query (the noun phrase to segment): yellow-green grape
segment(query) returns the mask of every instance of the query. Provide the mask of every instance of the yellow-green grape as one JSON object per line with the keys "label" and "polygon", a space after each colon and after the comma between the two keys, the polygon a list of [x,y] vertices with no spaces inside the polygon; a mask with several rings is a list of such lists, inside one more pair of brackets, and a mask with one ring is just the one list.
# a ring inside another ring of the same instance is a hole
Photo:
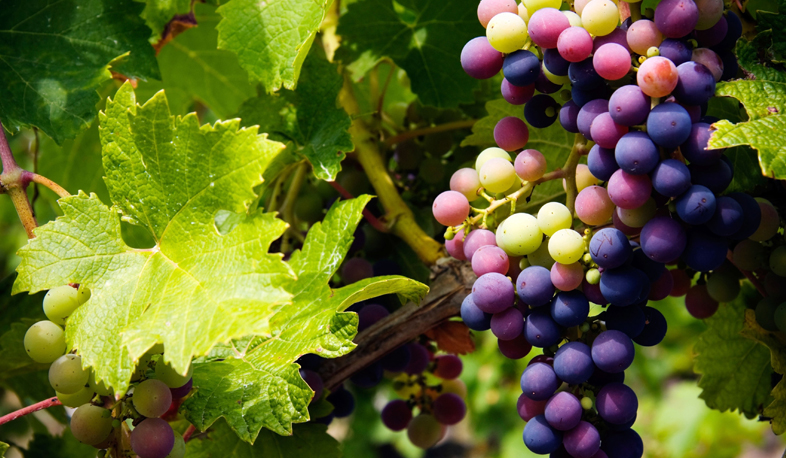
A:
{"label": "yellow-green grape", "polygon": [[534,266],[539,266],[544,267],[550,270],[556,261],[552,258],[549,252],[548,245],[548,239],[546,239],[537,250],[527,256],[529,263]]}
{"label": "yellow-green grape", "polygon": [[174,434],[175,438],[175,442],[172,451],[164,458],[184,458],[186,451],[185,443],[182,435],[175,431]]}
{"label": "yellow-green grape", "polygon": [[517,176],[513,183],[507,190],[502,193],[505,195],[509,195],[517,191],[523,187],[522,181]]}
{"label": "yellow-green grape", "polygon": [[529,21],[530,16],[525,4],[523,2],[518,4],[518,14],[527,24]]}
{"label": "yellow-green grape", "polygon": [[77,289],[67,285],[51,288],[45,296],[43,302],[43,307],[45,315],[53,322],[59,325],[64,325],[68,316],[80,305],[78,298],[78,293]]}
{"label": "yellow-green grape", "polygon": [[475,163],[475,169],[479,172],[484,164],[489,160],[493,158],[502,158],[512,162],[510,155],[507,151],[497,147],[490,147],[482,151],[478,156]]}
{"label": "yellow-green grape", "polygon": [[48,375],[51,386],[58,392],[65,394],[73,394],[84,388],[88,384],[89,376],[89,371],[83,368],[80,355],[71,354],[67,354],[60,357],[51,364]]}
{"label": "yellow-green grape", "polygon": [[113,391],[106,385],[105,381],[97,382],[95,377],[95,373],[91,370],[88,380],[88,384],[92,390],[96,392],[99,395],[104,396],[108,396],[112,395]]}
{"label": "yellow-green grape", "polygon": [[585,397],[582,398],[580,402],[583,409],[586,410],[590,410],[593,406],[593,402],[591,398],[585,396]]}
{"label": "yellow-green grape", "polygon": [[24,346],[27,353],[33,360],[39,363],[51,363],[64,354],[66,350],[66,346],[63,329],[56,324],[50,321],[39,321],[31,326],[26,333],[24,339]]}
{"label": "yellow-green grape", "polygon": [[425,449],[429,448],[436,444],[442,438],[443,428],[432,415],[422,413],[410,421],[407,430],[407,434],[409,439],[412,444],[420,448]]}
{"label": "yellow-green grape", "polygon": [[[498,51],[504,53],[511,53],[522,48],[526,44],[528,37],[527,23],[517,14],[507,12],[503,12],[494,16],[487,25],[486,34],[489,44]],[[534,12],[528,6],[528,11]]]}
{"label": "yellow-green grape", "polygon": [[730,269],[718,269],[710,274],[707,280],[707,292],[711,298],[718,302],[726,303],[735,300],[739,295],[741,291],[741,287],[739,279],[735,274],[734,270]]}
{"label": "yellow-green grape", "polygon": [[538,221],[534,216],[524,213],[517,213],[504,220],[498,227],[496,233],[496,239],[497,245],[505,251],[508,255],[517,256],[527,255],[532,253],[540,247],[542,241],[543,235],[538,225]]}
{"label": "yellow-green grape", "polygon": [[780,246],[774,250],[770,255],[769,261],[769,265],[772,272],[779,276],[786,277],[786,246]]}
{"label": "yellow-green grape", "polygon": [[578,27],[582,27],[582,24],[580,16],[575,12],[571,11],[562,11],[562,12],[568,19],[571,26]]}
{"label": "yellow-green grape", "polygon": [[653,218],[657,210],[656,204],[653,198],[649,198],[642,206],[634,209],[624,209],[620,207],[617,207],[617,215],[622,223],[629,227],[636,228],[640,228]]}
{"label": "yellow-green grape", "polygon": [[185,375],[182,375],[178,373],[168,364],[161,359],[156,362],[155,371],[155,378],[165,383],[169,388],[178,388],[186,384],[192,376],[193,368],[190,364]]}
{"label": "yellow-green grape", "polygon": [[466,384],[462,380],[458,379],[451,380],[444,380],[441,384],[443,393],[452,393],[457,395],[463,399],[466,399],[468,393]]}
{"label": "yellow-green grape", "polygon": [[556,75],[550,72],[545,66],[546,65],[541,64],[541,70],[542,72],[548,80],[555,84],[560,85],[568,84],[571,81],[567,75],[563,76]]}
{"label": "yellow-green grape", "polygon": [[519,269],[522,270],[523,270],[531,265],[529,260],[528,257],[522,257],[519,262]]}
{"label": "yellow-green grape", "polygon": [[530,17],[535,12],[540,9],[545,8],[552,8],[559,9],[562,3],[561,0],[522,0],[527,9],[529,13]]}
{"label": "yellow-green grape", "polygon": [[95,445],[100,443],[108,437],[112,430],[112,420],[111,412],[107,409],[89,404],[84,404],[76,409],[73,414],[71,420],[70,425],[72,433],[77,440],[88,445]]}
{"label": "yellow-green grape", "polygon": [[542,206],[538,213],[537,218],[540,229],[545,235],[550,237],[559,230],[572,227],[573,218],[569,209],[563,204],[556,202],[549,202]]}
{"label": "yellow-green grape", "polygon": [[78,289],[78,293],[77,298],[80,305],[83,304],[89,300],[91,296],[91,291],[87,286],[81,285],[80,285]]}
{"label": "yellow-green grape", "polygon": [[587,165],[585,164],[578,164],[576,171],[576,179],[577,189],[579,193],[584,189],[590,186],[599,184],[599,180],[591,174]]}
{"label": "yellow-green grape", "polygon": [[481,185],[487,190],[494,193],[504,192],[513,185],[517,178],[513,164],[511,162],[501,158],[492,158],[481,167],[479,175]]}
{"label": "yellow-green grape", "polygon": [[589,269],[586,273],[585,277],[588,283],[594,285],[598,284],[600,281],[600,277],[601,277],[600,273],[598,269],[592,268],[594,269]]}
{"label": "yellow-green grape", "polygon": [[64,406],[75,408],[90,402],[95,395],[94,390],[90,387],[86,387],[72,394],[67,394],[56,392],[57,397]]}
{"label": "yellow-green grape", "polygon": [[617,5],[611,0],[592,0],[582,9],[581,18],[583,27],[591,34],[597,36],[604,36],[610,34],[617,26],[619,22],[619,11]]}
{"label": "yellow-green grape", "polygon": [[585,251],[585,245],[582,236],[577,232],[571,229],[563,229],[556,232],[549,240],[548,246],[551,257],[556,261],[562,264],[571,264],[580,260]]}
{"label": "yellow-green grape", "polygon": [[159,417],[165,413],[171,405],[172,401],[172,394],[168,386],[160,380],[154,379],[149,379],[142,382],[135,387],[133,395],[131,399],[137,412],[148,418]]}

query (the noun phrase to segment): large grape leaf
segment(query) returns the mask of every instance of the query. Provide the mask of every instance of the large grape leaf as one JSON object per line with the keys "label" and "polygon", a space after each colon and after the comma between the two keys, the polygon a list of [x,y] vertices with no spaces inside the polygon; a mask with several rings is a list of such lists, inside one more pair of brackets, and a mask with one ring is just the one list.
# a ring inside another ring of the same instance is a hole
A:
{"label": "large grape leaf", "polygon": [[721,305],[715,315],[706,320],[707,328],[699,337],[694,347],[696,355],[694,370],[701,375],[698,385],[702,390],[701,397],[709,407],[721,411],[738,410],[750,417],[756,415],[770,400],[772,366],[767,348],[741,334],[745,322],[746,300],[751,300],[751,291],[747,289],[736,301]]}
{"label": "large grape leaf", "polygon": [[[21,262],[13,292],[36,291],[71,282],[86,284],[93,292],[91,299],[68,319],[66,334],[69,345],[79,350],[85,364],[93,367],[98,378],[106,381],[120,396],[127,389],[134,362],[157,342],[165,343],[166,359],[179,371],[184,373],[194,355],[206,354],[216,343],[251,334],[266,334],[270,331],[269,318],[279,306],[289,303],[291,295],[279,287],[293,272],[279,255],[267,254],[269,245],[287,226],[271,213],[252,212],[230,232],[222,235],[216,229],[214,218],[219,210],[245,213],[268,163],[281,151],[283,145],[268,140],[253,128],[240,129],[238,119],[200,127],[195,113],[184,117],[171,117],[163,91],[142,106],[136,104],[134,91],[128,83],[121,87],[99,118],[106,182],[114,207],[105,206],[95,195],[80,194],[59,200],[64,216],[35,230],[37,237],[20,250]],[[135,249],[126,245],[120,234],[120,217],[147,230],[157,243],[153,249]]]}
{"label": "large grape leaf", "polygon": [[404,299],[419,301],[428,289],[425,285],[403,277],[374,277],[332,291],[327,283],[343,260],[353,240],[353,235],[369,196],[335,204],[322,222],[314,225],[309,231],[302,250],[293,254],[290,263],[298,278],[283,285],[293,296],[293,303],[270,319],[272,338],[245,340],[219,355],[224,360],[195,364],[194,383],[196,391],[184,404],[186,418],[203,431],[222,415],[242,440],[252,444],[263,426],[279,434],[292,434],[291,424],[308,420],[307,407],[313,393],[299,376],[295,360],[303,354],[312,353],[328,358],[344,355],[356,347],[352,341],[357,331],[357,314],[344,312],[353,303],[386,294],[397,293]]}
{"label": "large grape leaf", "polygon": [[769,7],[764,10],[758,12],[758,17],[754,16],[757,21],[757,29],[759,32],[766,31],[772,32],[772,45],[770,49],[772,60],[778,62],[786,62],[786,39],[783,32],[786,27],[786,15],[779,12],[786,12],[786,0],[777,0],[777,6],[773,8]]}
{"label": "large grape leaf", "polygon": [[270,133],[272,138],[283,141],[292,140],[297,146],[296,151],[300,156],[304,157],[312,164],[315,175],[324,180],[335,180],[345,153],[354,149],[351,137],[347,131],[351,124],[351,118],[341,107],[337,106],[337,98],[342,87],[343,79],[337,70],[337,66],[328,62],[315,52],[304,63],[305,71],[295,91],[283,90],[277,95],[262,94],[243,103],[236,117],[240,117],[244,126],[259,125],[262,131]]}
{"label": "large grape leaf", "polygon": [[342,456],[339,443],[326,433],[326,426],[312,423],[295,426],[292,436],[288,437],[281,436],[269,431],[263,431],[253,445],[243,442],[223,421],[216,424],[206,436],[192,440],[187,443],[186,455],[190,458],[213,458],[219,456],[225,458],[301,458],[305,457],[338,458]]}
{"label": "large grape leaf", "polygon": [[3,13],[0,17],[0,80],[4,82],[0,88],[0,118],[8,130],[16,130],[24,126],[36,126],[59,143],[89,126],[96,115],[96,105],[100,100],[96,91],[100,84],[111,77],[108,68],[132,78],[160,78],[153,50],[147,39],[150,32],[139,16],[143,6],[131,0],[83,0],[77,1],[29,0],[25,1],[3,2]]}
{"label": "large grape leaf", "polygon": [[231,0],[219,7],[218,11],[223,18],[217,27],[219,34],[218,47],[236,53],[241,66],[248,72],[252,80],[259,81],[269,93],[282,88],[295,89],[302,66],[332,0],[270,0],[266,1],[248,0]]}
{"label": "large grape leaf", "polygon": [[162,48],[158,56],[158,60],[161,70],[163,87],[168,93],[174,90],[187,94],[191,98],[197,98],[213,110],[219,118],[225,119],[237,111],[243,101],[256,95],[254,87],[249,83],[247,72],[239,65],[237,56],[229,51],[217,49],[218,35],[216,27],[220,19],[213,6],[197,4],[195,10],[198,26],[179,34]]}
{"label": "large grape leaf", "polygon": [[392,0],[361,0],[349,5],[347,13],[341,16],[337,32],[343,39],[338,56],[348,64],[356,79],[360,78],[382,58],[388,57],[406,71],[412,83],[412,89],[424,104],[442,107],[454,107],[461,103],[473,102],[472,90],[477,87],[477,81],[465,74],[459,62],[460,53],[467,41],[485,33],[476,16],[477,2],[473,0],[416,0],[394,4]]}
{"label": "large grape leaf", "polygon": [[12,287],[16,278],[16,273],[0,281],[0,340],[0,351],[4,355],[0,362],[0,380],[8,379],[18,375],[45,369],[49,365],[36,363],[27,355],[23,343],[24,336],[30,326],[39,320],[46,320],[42,307],[43,293],[33,295],[11,296]]}
{"label": "large grape leaf", "polygon": [[765,49],[771,46],[773,33],[770,31],[764,31],[759,33],[750,41],[743,39],[738,40],[735,51],[739,65],[743,70],[751,74],[756,79],[780,82],[786,82],[786,74],[773,67],[768,61]]}

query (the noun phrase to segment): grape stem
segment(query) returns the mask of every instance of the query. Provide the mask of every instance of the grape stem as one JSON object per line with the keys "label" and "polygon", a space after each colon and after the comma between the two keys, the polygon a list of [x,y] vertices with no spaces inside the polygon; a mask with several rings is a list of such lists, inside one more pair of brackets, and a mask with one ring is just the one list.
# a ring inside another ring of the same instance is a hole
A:
{"label": "grape stem", "polygon": [[403,141],[421,136],[431,134],[449,131],[470,128],[475,124],[476,120],[472,119],[468,120],[457,121],[419,129],[410,130],[388,138],[384,142],[385,146],[389,147]]}
{"label": "grape stem", "polygon": [[0,418],[0,425],[5,424],[29,414],[51,407],[63,405],[57,397],[53,397],[15,411],[1,417]]}
{"label": "grape stem", "polygon": [[196,427],[192,424],[191,423],[183,434],[183,439],[186,443],[187,442],[191,439],[193,435],[196,431]]}
{"label": "grape stem", "polygon": [[581,133],[575,134],[573,147],[563,168],[565,172],[566,204],[571,214],[574,214],[575,208],[575,201],[578,191],[576,181],[576,171],[580,157],[586,153],[587,141]]}
{"label": "grape stem", "polygon": [[768,296],[763,286],[756,276],[752,272],[742,269],[734,263],[732,252],[728,250],[727,255],[727,259],[746,277],[762,296],[766,298]]}
{"label": "grape stem", "polygon": [[290,252],[291,237],[298,238],[301,243],[305,240],[296,226],[294,211],[294,205],[305,180],[307,171],[307,165],[305,160],[296,166],[292,181],[280,209],[283,219],[290,225],[287,229],[288,237],[284,237],[282,241],[282,252]]}
{"label": "grape stem", "polygon": [[[377,230],[381,232],[386,233],[390,232],[389,228],[381,221],[377,217],[372,214],[368,208],[364,208],[363,215],[369,224]],[[347,199],[351,199],[356,198],[350,192],[341,186],[338,182],[334,181],[327,181],[343,198]]]}

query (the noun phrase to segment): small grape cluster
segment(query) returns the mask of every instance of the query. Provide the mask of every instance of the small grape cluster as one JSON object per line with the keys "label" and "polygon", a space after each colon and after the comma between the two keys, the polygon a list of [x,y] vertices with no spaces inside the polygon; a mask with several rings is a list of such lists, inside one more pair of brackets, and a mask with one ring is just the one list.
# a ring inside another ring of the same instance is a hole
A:
{"label": "small grape cluster", "polygon": [[[63,406],[74,408],[70,424],[71,432],[78,441],[102,449],[108,449],[119,440],[118,434],[123,426],[130,431],[130,446],[138,458],[182,458],[185,454],[185,444],[182,436],[172,430],[168,422],[161,417],[176,409],[192,389],[191,368],[186,375],[179,374],[163,360],[163,345],[155,345],[138,362],[131,379],[135,384],[131,392],[115,402],[114,391],[105,385],[90,368],[84,368],[81,356],[75,353],[66,353],[67,347],[62,326],[67,325],[67,320],[91,295],[90,290],[83,286],[66,285],[50,289],[45,296],[43,302],[44,311],[49,320],[37,322],[29,328],[24,338],[24,346],[29,356],[38,363],[51,363],[49,370],[49,382]],[[155,365],[153,372],[148,374],[151,363]]]}

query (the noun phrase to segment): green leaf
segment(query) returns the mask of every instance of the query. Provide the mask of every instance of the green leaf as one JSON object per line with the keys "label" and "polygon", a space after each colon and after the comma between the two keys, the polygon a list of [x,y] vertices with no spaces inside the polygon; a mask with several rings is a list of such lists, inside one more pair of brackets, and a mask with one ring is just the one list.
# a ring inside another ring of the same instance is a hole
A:
{"label": "green leaf", "polygon": [[0,116],[6,128],[13,131],[28,126],[36,126],[59,143],[89,126],[96,115],[96,104],[100,101],[96,91],[99,85],[111,77],[108,68],[132,78],[160,78],[153,49],[148,42],[149,30],[139,16],[142,6],[130,0],[116,0],[109,2],[100,0],[66,1],[31,0],[5,3],[0,23],[0,80],[4,81],[0,96]]}
{"label": "green leaf", "polygon": [[47,434],[35,434],[27,449],[23,451],[25,458],[57,457],[60,458],[83,458],[97,455],[94,447],[78,442],[73,436],[70,429],[66,429],[61,436],[54,436]]}
{"label": "green leaf", "polygon": [[10,447],[7,443],[0,441],[0,458],[1,458],[5,457],[5,453],[9,448]]}
{"label": "green leaf", "polygon": [[311,163],[316,176],[324,180],[335,180],[345,153],[354,149],[351,137],[347,131],[351,124],[351,119],[343,109],[337,106],[337,98],[343,84],[343,79],[337,71],[337,66],[326,61],[323,57],[313,53],[304,63],[305,72],[296,91],[282,90],[279,95],[262,94],[245,102],[235,116],[241,118],[244,126],[259,125],[261,131],[270,133],[274,138],[283,141],[292,140],[297,146],[296,152]]}
{"label": "green leaf", "polygon": [[757,154],[750,146],[745,145],[728,148],[724,154],[731,162],[734,173],[732,181],[726,191],[727,193],[734,192],[751,192],[757,187],[766,185],[767,179],[762,175]]}
{"label": "green leaf", "polygon": [[0,322],[0,351],[4,357],[0,361],[0,381],[23,374],[48,368],[48,364],[40,364],[33,361],[27,354],[23,344],[24,336],[30,326],[38,321],[46,320],[42,307],[43,293],[33,295],[11,296],[12,287],[16,278],[16,273],[0,281]]}
{"label": "green leaf", "polygon": [[781,82],[786,82],[786,74],[773,67],[767,60],[763,49],[771,46],[773,33],[769,31],[765,31],[757,34],[752,41],[741,39],[737,41],[735,52],[740,67],[755,77],[754,79]]}
{"label": "green leaf", "polygon": [[284,308],[270,320],[272,338],[251,340],[234,349],[235,356],[221,361],[194,365],[194,384],[196,391],[184,404],[186,418],[201,430],[206,429],[222,415],[242,440],[252,444],[263,426],[279,434],[291,434],[291,424],[309,420],[307,407],[313,393],[299,375],[295,360],[304,354],[314,353],[327,358],[334,358],[350,352],[356,346],[352,341],[357,332],[357,314],[343,311],[354,303],[386,294],[397,293],[404,299],[419,301],[428,290],[426,286],[404,277],[379,277],[368,279],[334,290],[327,283],[341,264],[353,240],[353,235],[369,197],[363,196],[355,200],[336,202],[321,223],[317,223],[310,229],[302,250],[293,254],[290,263],[298,280],[291,280],[283,287],[294,296],[292,305]]}
{"label": "green leaf", "polygon": [[[94,195],[79,194],[59,200],[64,216],[37,229],[37,237],[19,251],[22,258],[13,292],[36,291],[71,282],[86,284],[92,291],[92,298],[69,318],[66,335],[69,345],[79,350],[85,364],[93,367],[98,378],[114,388],[117,395],[125,393],[135,361],[157,342],[165,343],[167,361],[183,374],[194,355],[204,355],[217,343],[251,334],[267,334],[270,330],[269,319],[277,308],[289,302],[291,295],[278,286],[293,273],[278,255],[267,254],[269,244],[283,232],[286,225],[271,214],[251,213],[229,233],[220,235],[213,220],[220,209],[243,214],[256,195],[252,193],[267,165],[283,146],[257,134],[256,129],[240,129],[238,119],[200,127],[195,114],[177,118],[170,116],[163,92],[140,107],[129,84],[122,86],[101,116],[101,131],[107,187],[115,207],[107,207]],[[147,230],[156,241],[154,249],[134,249],[126,245],[120,235],[120,217]]]}
{"label": "green leaf", "polygon": [[772,45],[770,49],[773,61],[778,62],[786,62],[786,40],[784,37],[783,32],[786,27],[786,15],[778,13],[781,11],[786,11],[786,0],[770,0],[767,4],[762,5],[758,8],[752,8],[758,10],[758,18],[755,14],[753,19],[757,19],[757,31],[772,31]]}
{"label": "green leaf", "polygon": [[203,438],[188,441],[186,450],[188,458],[213,458],[219,456],[225,458],[299,458],[306,457],[337,458],[342,456],[339,443],[326,433],[327,427],[323,425],[310,423],[296,426],[291,436],[283,437],[269,431],[263,431],[252,446],[241,441],[225,422],[220,422]]}
{"label": "green leaf", "polygon": [[248,72],[252,80],[259,81],[269,93],[282,88],[295,89],[302,66],[320,26],[332,1],[328,0],[311,1],[307,0],[271,0],[267,1],[247,0],[231,0],[217,9],[223,18],[217,27],[219,34],[218,48],[234,52],[238,57],[240,65]]}
{"label": "green leaf", "polygon": [[163,87],[168,93],[176,91],[188,94],[189,99],[197,98],[212,109],[220,119],[226,119],[236,112],[243,101],[257,94],[254,88],[249,82],[247,72],[239,65],[237,56],[229,51],[217,49],[218,35],[216,28],[220,18],[213,7],[196,3],[195,10],[198,26],[187,30],[177,36],[163,47],[158,56],[158,61],[161,68]]}
{"label": "green leaf", "polygon": [[477,2],[473,0],[416,0],[395,4],[390,0],[361,0],[349,5],[347,12],[341,17],[337,32],[343,39],[338,55],[348,64],[356,80],[360,79],[384,57],[388,57],[406,71],[412,83],[412,91],[418,95],[423,104],[441,107],[454,107],[462,103],[471,103],[473,99],[472,91],[478,86],[478,82],[464,73],[459,60],[460,53],[467,41],[484,33],[476,17]]}
{"label": "green leaf", "polygon": [[694,347],[694,351],[697,355],[695,359],[694,370],[701,375],[698,385],[702,390],[701,397],[709,407],[720,411],[737,410],[749,416],[755,415],[770,401],[771,379],[772,369],[767,348],[741,334],[745,322],[746,300],[752,300],[751,296],[757,294],[747,287],[737,300],[730,303],[721,305],[715,315],[706,320],[707,328],[700,336]]}
{"label": "green leaf", "polygon": [[150,39],[150,43],[157,43],[161,38],[166,25],[177,15],[187,14],[191,10],[192,0],[134,0],[145,3],[145,7],[140,16],[145,20],[145,24],[151,29],[152,33]]}

